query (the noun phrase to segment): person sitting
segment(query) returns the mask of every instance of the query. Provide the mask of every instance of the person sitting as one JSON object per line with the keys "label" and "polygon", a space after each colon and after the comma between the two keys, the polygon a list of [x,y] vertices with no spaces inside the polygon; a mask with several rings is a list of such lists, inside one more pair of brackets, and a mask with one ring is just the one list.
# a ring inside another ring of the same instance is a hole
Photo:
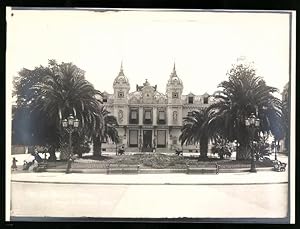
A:
{"label": "person sitting", "polygon": [[43,160],[40,156],[37,149],[35,149],[34,152],[34,157],[37,162],[38,163],[44,162],[43,161]]}
{"label": "person sitting", "polygon": [[179,155],[183,156],[183,151],[181,149],[177,148],[176,147],[175,154],[179,156],[181,156]]}
{"label": "person sitting", "polygon": [[119,149],[118,151],[118,155],[123,155],[125,151],[125,148],[123,144]]}
{"label": "person sitting", "polygon": [[35,159],[34,155],[35,153],[34,152],[30,153],[30,154],[27,159],[24,160],[23,166],[23,170],[28,170],[30,166],[34,164]]}

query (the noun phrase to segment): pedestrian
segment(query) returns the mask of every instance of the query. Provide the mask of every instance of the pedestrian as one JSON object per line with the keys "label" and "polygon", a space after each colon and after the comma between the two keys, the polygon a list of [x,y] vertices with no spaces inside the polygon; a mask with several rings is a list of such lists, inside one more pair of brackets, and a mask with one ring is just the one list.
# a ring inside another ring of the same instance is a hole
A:
{"label": "pedestrian", "polygon": [[11,167],[13,171],[16,170],[17,170],[17,166],[16,163],[17,161],[15,157],[13,157],[12,164],[12,166]]}

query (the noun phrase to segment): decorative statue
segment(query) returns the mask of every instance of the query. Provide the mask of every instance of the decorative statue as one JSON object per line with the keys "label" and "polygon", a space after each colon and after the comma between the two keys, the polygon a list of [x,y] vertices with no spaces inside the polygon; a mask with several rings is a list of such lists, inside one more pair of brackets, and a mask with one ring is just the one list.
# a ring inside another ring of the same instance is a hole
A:
{"label": "decorative statue", "polygon": [[153,148],[156,148],[156,137],[154,137],[153,140]]}
{"label": "decorative statue", "polygon": [[119,110],[118,114],[119,122],[123,122],[123,111],[121,110]]}
{"label": "decorative statue", "polygon": [[177,111],[174,111],[173,114],[173,120],[176,121],[177,121]]}

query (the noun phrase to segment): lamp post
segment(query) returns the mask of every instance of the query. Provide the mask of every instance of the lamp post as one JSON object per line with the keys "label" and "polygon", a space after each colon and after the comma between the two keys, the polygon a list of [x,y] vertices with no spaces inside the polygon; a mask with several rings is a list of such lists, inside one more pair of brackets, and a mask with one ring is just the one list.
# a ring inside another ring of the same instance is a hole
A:
{"label": "lamp post", "polygon": [[272,148],[274,151],[275,156],[275,160],[277,160],[277,148],[276,141],[274,138],[274,141],[272,143]]}
{"label": "lamp post", "polygon": [[256,168],[254,158],[254,137],[255,131],[260,125],[260,119],[256,117],[254,113],[250,113],[252,114],[247,118],[245,119],[245,123],[246,127],[250,130],[251,134],[251,167],[250,172],[256,172]]}
{"label": "lamp post", "polygon": [[72,134],[79,126],[79,120],[76,118],[75,120],[72,114],[70,114],[67,119],[62,120],[62,126],[66,131],[69,135],[69,156],[67,166],[66,173],[69,173],[71,166],[72,161],[73,159],[72,142]]}

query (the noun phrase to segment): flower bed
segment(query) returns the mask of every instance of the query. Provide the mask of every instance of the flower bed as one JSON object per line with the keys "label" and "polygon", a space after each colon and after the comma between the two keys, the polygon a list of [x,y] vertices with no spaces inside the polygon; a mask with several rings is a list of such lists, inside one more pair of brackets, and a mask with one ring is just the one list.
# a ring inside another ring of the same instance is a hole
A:
{"label": "flower bed", "polygon": [[[203,161],[198,161],[198,158],[192,157],[187,157],[174,155],[154,154],[136,154],[134,155],[127,155],[108,157],[88,157],[76,159],[72,165],[72,168],[77,169],[105,169],[110,164],[116,165],[121,167],[131,165],[140,165],[140,168],[167,169],[186,169],[187,165],[191,167],[198,168],[215,168],[216,164],[220,165],[220,169],[245,168],[250,168],[251,161],[238,161],[226,159],[221,160],[215,158],[207,159]],[[49,168],[66,168],[66,162],[56,162],[49,164]],[[256,167],[271,167],[270,161],[256,161]]]}

